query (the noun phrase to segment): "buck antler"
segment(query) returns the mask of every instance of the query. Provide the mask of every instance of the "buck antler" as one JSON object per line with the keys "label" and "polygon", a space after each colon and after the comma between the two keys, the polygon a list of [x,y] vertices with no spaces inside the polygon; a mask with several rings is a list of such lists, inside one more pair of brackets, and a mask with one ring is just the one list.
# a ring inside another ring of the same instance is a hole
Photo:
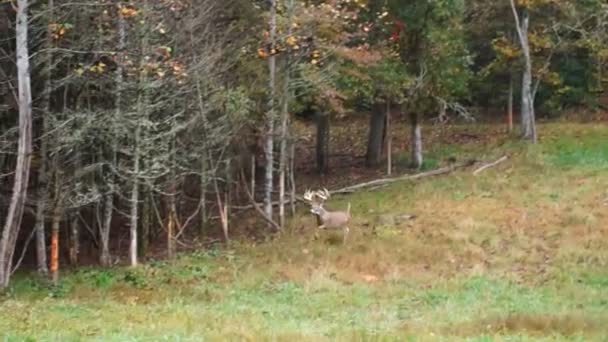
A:
{"label": "buck antler", "polygon": [[326,189],[314,191],[307,189],[303,195],[303,199],[312,205],[322,205],[324,201],[326,201],[330,196],[329,191]]}

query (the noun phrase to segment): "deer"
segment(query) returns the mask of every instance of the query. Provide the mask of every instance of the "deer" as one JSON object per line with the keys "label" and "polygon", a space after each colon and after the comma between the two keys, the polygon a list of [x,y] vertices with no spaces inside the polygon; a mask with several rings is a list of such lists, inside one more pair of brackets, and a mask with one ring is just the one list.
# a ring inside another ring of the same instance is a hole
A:
{"label": "deer", "polygon": [[343,229],[343,243],[345,242],[350,230],[348,225],[351,218],[350,209],[351,205],[349,201],[347,211],[329,211],[324,208],[323,205],[326,200],[330,198],[330,194],[328,190],[324,188],[323,190],[311,191],[310,189],[305,192],[303,196],[304,200],[309,203],[311,207],[310,212],[317,216],[321,224],[316,229],[339,228]]}

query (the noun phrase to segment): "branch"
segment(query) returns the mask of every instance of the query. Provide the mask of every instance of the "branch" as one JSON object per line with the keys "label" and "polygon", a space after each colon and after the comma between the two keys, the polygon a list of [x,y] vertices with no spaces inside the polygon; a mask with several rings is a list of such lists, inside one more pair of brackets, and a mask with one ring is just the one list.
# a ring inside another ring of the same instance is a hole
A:
{"label": "branch", "polygon": [[182,235],[185,230],[185,229],[196,216],[199,213],[203,203],[205,200],[202,196],[196,208],[196,209],[186,220],[182,225],[179,221],[179,215],[177,215],[178,227],[178,232],[174,238],[176,240]]}
{"label": "branch", "polygon": [[507,160],[509,158],[506,155],[491,163],[486,164],[477,169],[473,172],[473,175],[476,175],[487,169],[495,166]]}
{"label": "branch", "polygon": [[525,38],[521,29],[519,15],[517,12],[516,6],[515,4],[515,0],[510,0],[510,3],[515,22],[516,26],[516,30],[518,34],[521,46],[522,45],[525,39]]}
{"label": "branch", "polygon": [[[554,45],[550,51],[549,55],[547,57],[543,66],[540,70],[539,76],[536,81],[533,88],[531,96],[532,96],[532,99],[535,99],[536,94],[538,90],[542,77],[547,71],[551,65],[551,61],[554,54],[557,49],[557,48],[561,43],[562,42],[559,36],[557,34],[558,40],[555,45]],[[557,31],[554,26],[553,28],[555,32],[556,31]]]}
{"label": "branch", "polygon": [[[5,71],[1,68],[0,69],[0,76],[2,76],[7,82],[9,89],[10,90],[15,102],[18,103],[18,96],[15,88],[13,83],[10,80],[8,76]],[[12,60],[5,50],[1,48],[0,47],[0,52],[2,52],[5,56],[11,60]]]}
{"label": "branch", "polygon": [[276,231],[280,231],[280,227],[277,223],[273,221],[271,217],[268,217],[261,207],[260,204],[256,203],[254,198],[248,188],[245,180],[246,178],[243,170],[242,168],[240,172],[241,176],[241,180],[243,183],[243,187],[253,207],[259,213],[261,217],[271,225]]}
{"label": "branch", "polygon": [[36,230],[36,227],[34,227],[31,232],[24,245],[19,259],[14,267],[11,272],[12,276],[20,266],[24,258],[29,245],[33,237]]}

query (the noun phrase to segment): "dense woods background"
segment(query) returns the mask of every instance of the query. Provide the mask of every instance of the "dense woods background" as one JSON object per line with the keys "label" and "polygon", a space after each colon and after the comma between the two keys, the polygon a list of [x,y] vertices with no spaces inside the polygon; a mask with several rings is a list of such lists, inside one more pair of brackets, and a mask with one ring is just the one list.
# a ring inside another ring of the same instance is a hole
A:
{"label": "dense woods background", "polygon": [[229,240],[232,227],[240,226],[234,212],[248,208],[257,209],[259,235],[282,229],[304,184],[297,184],[300,141],[294,121],[316,126],[315,165],[302,165],[322,175],[331,174],[331,123],[336,122],[369,122],[364,166],[391,171],[391,125],[396,121],[410,124],[409,162],[414,170],[424,167],[422,124],[445,124],[454,120],[503,122],[506,129],[531,142],[537,142],[536,120],[559,118],[574,110],[589,113],[606,108],[606,64],[608,60],[608,7],[602,0],[435,0],[397,1],[335,0],[319,1],[283,0],[252,1],[172,0],[116,1],[114,0],[0,1],[0,205],[2,232],[0,247],[0,287],[6,287],[14,270],[27,263],[56,281],[60,264],[76,265],[94,262],[106,267],[122,261],[134,265],[151,253],[162,253],[171,258],[179,248],[197,248],[218,237]]}

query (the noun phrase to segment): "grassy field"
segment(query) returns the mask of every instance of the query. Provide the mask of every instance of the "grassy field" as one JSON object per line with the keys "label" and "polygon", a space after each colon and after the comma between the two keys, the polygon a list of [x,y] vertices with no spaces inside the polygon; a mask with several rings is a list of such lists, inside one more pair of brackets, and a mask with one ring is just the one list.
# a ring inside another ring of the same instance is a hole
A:
{"label": "grassy field", "polygon": [[[314,240],[314,220],[302,210],[301,216],[294,219],[289,231],[268,242],[255,244],[246,241],[182,256],[170,264],[158,260],[134,269],[84,269],[65,275],[60,287],[49,288],[24,275],[17,276],[9,293],[0,299],[0,336],[6,341],[187,341],[214,340],[333,341],[608,341],[608,127],[596,125],[546,124],[540,127],[542,143],[534,147],[504,138],[480,145],[439,146],[429,153],[429,159],[438,165],[446,156],[478,156],[491,161],[507,153],[511,159],[474,177],[471,168],[436,178],[394,184],[381,190],[332,199],[330,206],[341,207],[351,201],[354,220],[348,242],[342,246],[340,234],[325,233]],[[415,214],[416,219],[401,219],[402,214]]]}

